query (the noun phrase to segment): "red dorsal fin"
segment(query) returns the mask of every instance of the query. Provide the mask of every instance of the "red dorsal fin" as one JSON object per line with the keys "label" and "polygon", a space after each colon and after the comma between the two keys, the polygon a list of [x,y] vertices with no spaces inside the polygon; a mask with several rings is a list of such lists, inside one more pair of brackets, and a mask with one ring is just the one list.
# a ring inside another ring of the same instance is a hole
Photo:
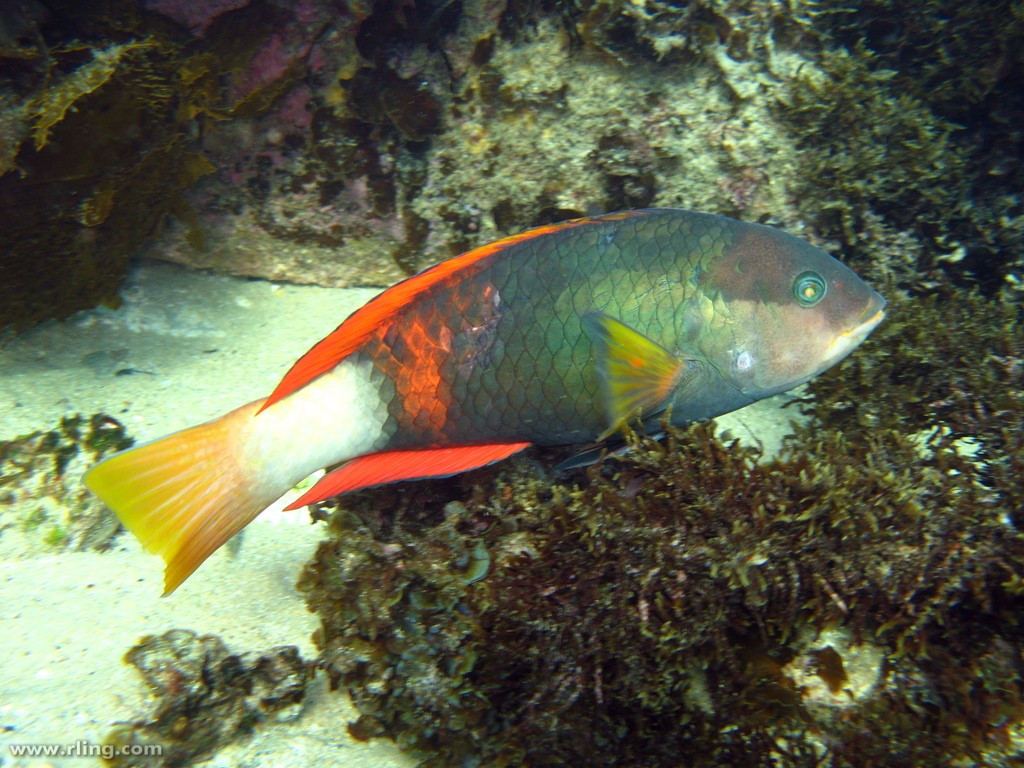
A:
{"label": "red dorsal fin", "polygon": [[308,491],[284,509],[292,510],[357,489],[399,481],[447,476],[483,466],[508,457],[530,446],[529,442],[511,443],[383,452],[358,457],[323,477]]}
{"label": "red dorsal fin", "polygon": [[339,327],[315,345],[294,364],[263,404],[261,410],[277,402],[335,366],[358,348],[391,315],[411,301],[413,297],[449,279],[462,270],[471,275],[473,265],[482,266],[487,257],[518,243],[562,230],[594,222],[612,220],[642,213],[642,211],[617,213],[596,218],[583,218],[535,228],[519,234],[498,240],[439,263],[394,285],[351,314]]}

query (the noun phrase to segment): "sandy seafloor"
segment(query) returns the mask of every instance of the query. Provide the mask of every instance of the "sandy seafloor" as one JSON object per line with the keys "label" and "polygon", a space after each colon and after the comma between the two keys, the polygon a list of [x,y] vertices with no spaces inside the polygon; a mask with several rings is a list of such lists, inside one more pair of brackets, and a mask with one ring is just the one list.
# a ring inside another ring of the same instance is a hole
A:
{"label": "sandy seafloor", "polygon": [[[141,636],[179,628],[219,635],[233,652],[264,651],[279,645],[296,645],[307,659],[317,655],[310,637],[317,623],[293,585],[303,564],[311,557],[322,532],[303,511],[283,513],[270,510],[248,527],[238,545],[221,549],[169,598],[161,598],[162,561],[143,552],[131,536],[122,533],[111,552],[27,555],[0,561],[0,766],[100,766],[98,758],[12,758],[9,744],[100,744],[114,723],[141,719],[149,713],[147,692],[135,669],[123,662],[123,656]],[[138,442],[208,419],[269,392],[291,363],[376,292],[368,289],[326,289],[206,275],[165,264],[143,263],[135,268],[118,310],[98,309],[42,326],[0,346],[0,441],[56,425],[64,414],[105,412],[121,421]],[[299,712],[286,722],[269,722],[203,764],[213,766],[331,766],[389,768],[416,764],[385,739],[366,744],[351,740],[344,725],[356,716],[345,696],[329,692],[320,678]],[[771,451],[785,431],[796,410],[778,408],[786,398],[776,398],[718,421],[738,437],[755,437]]]}

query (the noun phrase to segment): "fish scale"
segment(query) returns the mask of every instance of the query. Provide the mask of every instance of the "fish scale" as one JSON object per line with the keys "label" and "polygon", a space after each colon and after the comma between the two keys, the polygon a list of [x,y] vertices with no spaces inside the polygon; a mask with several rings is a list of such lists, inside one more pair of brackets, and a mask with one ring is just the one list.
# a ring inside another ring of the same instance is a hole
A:
{"label": "fish scale", "polygon": [[[435,400],[428,415],[420,398],[405,399],[399,390],[389,408],[391,417],[389,449],[447,444],[522,440],[542,444],[569,444],[594,440],[608,425],[592,341],[585,335],[579,318],[591,311],[610,313],[665,346],[679,325],[677,314],[681,303],[701,294],[701,287],[689,279],[728,244],[729,234],[718,217],[647,216],[606,222],[599,226],[569,230],[564,237],[527,239],[491,256],[488,264],[470,278],[441,284],[409,308],[418,321],[412,324],[396,319],[401,343],[387,343],[386,333],[368,342],[362,350],[387,377],[398,381],[411,370],[422,376],[437,374],[436,397],[443,402],[444,419],[433,418],[443,410]],[[478,307],[488,304],[485,294],[499,297],[497,326],[493,337],[481,335],[488,348],[471,367],[461,363],[465,352],[454,354],[451,341],[480,323]]]}

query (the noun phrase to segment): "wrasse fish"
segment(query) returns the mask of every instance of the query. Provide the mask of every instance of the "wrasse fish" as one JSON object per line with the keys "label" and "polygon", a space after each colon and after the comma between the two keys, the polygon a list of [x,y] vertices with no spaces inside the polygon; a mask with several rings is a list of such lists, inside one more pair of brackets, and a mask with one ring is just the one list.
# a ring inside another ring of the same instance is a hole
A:
{"label": "wrasse fish", "polygon": [[112,456],[89,470],[84,481],[143,543],[166,561],[165,588],[169,594],[213,552],[283,494],[317,468],[342,464],[287,508],[295,508],[364,487],[396,481],[450,475],[503,459],[531,446],[600,443],[628,422],[653,433],[667,412],[675,425],[718,416],[805,382],[850,354],[884,317],[885,300],[840,262],[804,241],[770,227],[684,210],[651,209],[617,213],[537,228],[451,258],[397,284],[364,305],[296,362],[269,396],[211,421]]}

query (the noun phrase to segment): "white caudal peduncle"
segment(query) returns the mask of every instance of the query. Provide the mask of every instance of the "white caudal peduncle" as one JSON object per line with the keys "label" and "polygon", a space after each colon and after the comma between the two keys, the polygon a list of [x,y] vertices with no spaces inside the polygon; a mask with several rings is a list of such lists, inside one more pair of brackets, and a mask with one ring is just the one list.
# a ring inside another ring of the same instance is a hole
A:
{"label": "white caudal peduncle", "polygon": [[253,481],[286,490],[315,470],[379,449],[384,439],[383,428],[388,416],[386,403],[382,402],[377,385],[371,378],[372,366],[369,361],[357,361],[350,358],[253,417],[239,437],[240,464],[248,470]]}

